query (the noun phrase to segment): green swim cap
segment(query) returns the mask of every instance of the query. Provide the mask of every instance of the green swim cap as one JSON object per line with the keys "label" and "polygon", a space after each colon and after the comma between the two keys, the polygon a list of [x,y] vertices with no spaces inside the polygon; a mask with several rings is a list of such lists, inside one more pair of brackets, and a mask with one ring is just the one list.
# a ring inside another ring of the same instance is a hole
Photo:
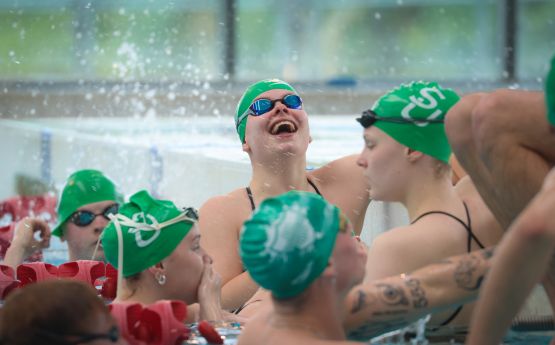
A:
{"label": "green swim cap", "polygon": [[240,239],[240,254],[244,264],[250,275],[260,286],[271,291],[276,298],[288,298],[296,296],[305,290],[313,281],[319,277],[327,265],[335,244],[340,222],[340,212],[338,208],[328,203],[321,197],[313,193],[296,191],[291,191],[276,197],[270,198],[263,201],[250,220],[246,221],[243,227]]}
{"label": "green swim cap", "polygon": [[[403,145],[447,163],[452,152],[445,133],[443,120],[448,111],[460,98],[452,89],[444,89],[435,82],[418,81],[408,84],[403,84],[387,93],[375,102],[372,108],[373,112],[379,117],[392,119],[390,121],[377,119],[373,124],[397,141]],[[416,120],[425,120],[420,122]]]}
{"label": "green swim cap", "polygon": [[[118,272],[122,272],[123,277],[131,276],[155,265],[171,254],[191,229],[196,220],[187,216],[186,212],[179,209],[170,201],[164,200],[158,200],[151,197],[148,192],[143,190],[131,196],[130,200],[121,207],[118,214],[111,216],[111,221],[101,236],[102,243],[107,261],[117,268]],[[122,247],[123,257],[118,256],[120,245]],[[121,243],[117,238],[121,235]],[[120,229],[122,234],[118,233]]]}
{"label": "green swim cap", "polygon": [[248,116],[246,112],[255,99],[262,93],[275,89],[280,89],[289,90],[297,94],[296,90],[289,84],[279,79],[267,79],[256,82],[248,87],[240,100],[236,109],[235,118],[236,129],[242,144],[245,142],[245,132]]}
{"label": "green swim cap", "polygon": [[75,172],[69,176],[64,187],[57,207],[58,223],[52,232],[53,236],[63,236],[63,226],[72,214],[79,208],[88,204],[105,201],[114,201],[118,203],[123,203],[123,196],[117,192],[116,185],[101,172],[97,170],[80,170]]}
{"label": "green swim cap", "polygon": [[546,81],[545,95],[547,104],[547,114],[548,120],[551,125],[555,127],[555,55],[551,61],[551,67],[550,71],[547,76]]}

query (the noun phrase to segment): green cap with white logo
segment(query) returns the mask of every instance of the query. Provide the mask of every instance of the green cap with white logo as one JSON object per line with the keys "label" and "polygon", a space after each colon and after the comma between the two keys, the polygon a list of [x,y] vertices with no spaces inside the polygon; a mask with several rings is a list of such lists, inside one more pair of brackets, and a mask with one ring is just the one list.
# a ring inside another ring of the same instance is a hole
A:
{"label": "green cap with white logo", "polygon": [[375,102],[372,108],[373,113],[384,120],[377,119],[373,125],[380,129],[403,145],[447,163],[452,152],[445,132],[443,120],[449,109],[461,98],[451,89],[442,88],[437,82],[429,82],[419,81],[408,84],[403,84],[387,93]]}
{"label": "green cap with white logo", "polygon": [[251,276],[260,286],[271,291],[274,296],[281,299],[294,297],[300,294],[315,280],[321,275],[327,265],[333,250],[340,225],[340,210],[326,201],[320,196],[313,193],[297,191],[290,191],[282,195],[264,200],[249,220],[244,223],[240,238],[240,255],[247,270]]}
{"label": "green cap with white logo", "polygon": [[121,206],[117,215],[111,215],[111,221],[103,233],[101,239],[107,261],[113,265],[125,277],[133,275],[155,265],[170,255],[189,232],[196,220],[187,217],[184,211],[177,208],[171,201],[154,199],[148,192],[143,190],[131,196],[129,202]]}

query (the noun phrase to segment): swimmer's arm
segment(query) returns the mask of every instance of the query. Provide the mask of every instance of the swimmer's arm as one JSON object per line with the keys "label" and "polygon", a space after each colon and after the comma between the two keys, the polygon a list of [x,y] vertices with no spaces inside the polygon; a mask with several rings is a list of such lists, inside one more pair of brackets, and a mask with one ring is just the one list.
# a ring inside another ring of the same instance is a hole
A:
{"label": "swimmer's arm", "polygon": [[337,205],[345,205],[349,209],[342,209],[346,214],[352,223],[356,234],[360,235],[368,206],[370,202],[368,190],[369,189],[368,180],[364,175],[362,169],[357,164],[358,155],[350,155],[335,160],[314,171],[312,175],[326,186],[326,192],[322,191],[324,198]]}
{"label": "swimmer's arm", "polygon": [[244,272],[229,280],[226,284],[222,286],[222,307],[227,310],[234,310],[239,308],[253,296],[260,287],[255,283],[247,272]]}
{"label": "swimmer's arm", "polygon": [[239,216],[233,206],[238,201],[232,196],[219,196],[210,199],[201,207],[199,221],[201,236],[201,245],[208,254],[212,257],[214,270],[220,274],[222,281],[222,290],[221,301],[223,309],[230,310],[238,308],[254,294],[258,288],[243,269],[242,263],[238,253],[238,227],[236,219]]}
{"label": "swimmer's arm", "polygon": [[[2,264],[10,266],[15,269],[27,258],[37,251],[44,249],[49,247],[51,235],[50,229],[47,223],[41,219],[29,217],[25,217],[16,224],[14,230],[14,236],[10,246],[6,252],[4,260]],[[38,240],[34,238],[35,232],[39,234],[40,239]]]}
{"label": "swimmer's arm", "polygon": [[[476,307],[470,327],[471,331],[467,340],[467,344],[477,345],[482,344],[499,344],[510,326],[513,318],[519,310],[535,284],[539,282],[550,263],[555,245],[555,224],[550,224],[546,216],[552,214],[555,203],[555,185],[549,193],[542,191],[532,202],[516,221],[498,247],[492,266],[491,271],[482,290],[479,302]],[[544,282],[553,285],[553,277],[548,275]]]}
{"label": "swimmer's arm", "polygon": [[352,290],[347,297],[345,306],[347,315],[345,325],[349,338],[366,340],[384,333],[404,326],[427,314],[439,311],[449,307],[469,302],[476,298],[478,290],[489,267],[493,249],[487,249],[467,254],[453,257],[417,270],[410,274],[405,274],[359,285]]}

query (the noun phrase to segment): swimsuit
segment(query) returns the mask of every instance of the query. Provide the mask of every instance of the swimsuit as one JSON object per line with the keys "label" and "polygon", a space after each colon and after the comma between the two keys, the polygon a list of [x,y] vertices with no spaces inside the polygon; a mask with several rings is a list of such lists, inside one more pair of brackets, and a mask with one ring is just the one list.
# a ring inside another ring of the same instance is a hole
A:
{"label": "swimsuit", "polygon": [[[467,240],[467,253],[471,253],[471,244],[473,239],[478,245],[482,249],[486,248],[485,247],[473,232],[471,225],[471,220],[469,212],[467,205],[463,202],[468,222],[467,224],[459,218],[449,213],[442,211],[433,211],[427,212],[418,216],[415,220],[410,223],[413,224],[425,216],[432,214],[442,214],[447,216],[455,220],[461,224],[466,230],[468,235]],[[440,324],[440,327],[448,325],[459,314],[463,307],[462,305],[456,309],[450,317]]]}

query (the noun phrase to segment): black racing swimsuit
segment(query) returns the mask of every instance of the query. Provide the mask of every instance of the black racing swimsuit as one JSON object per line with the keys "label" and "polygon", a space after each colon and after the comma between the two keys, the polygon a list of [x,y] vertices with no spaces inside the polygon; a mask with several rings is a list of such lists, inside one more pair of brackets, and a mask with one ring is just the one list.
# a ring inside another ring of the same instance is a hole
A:
{"label": "black racing swimsuit", "polygon": [[[468,222],[468,225],[459,218],[449,213],[442,211],[433,211],[427,212],[417,217],[411,224],[413,224],[422,218],[428,215],[433,214],[442,214],[447,216],[455,220],[461,224],[466,230],[468,235],[467,240],[467,252],[470,253],[472,240],[476,242],[481,249],[484,249],[485,247],[479,240],[472,230],[471,224],[471,220],[467,205],[463,202]],[[461,312],[463,306],[461,305],[456,309],[450,317],[440,324],[440,327],[445,326],[455,319],[457,315]]]}
{"label": "black racing swimsuit", "polygon": [[[245,189],[251,205],[252,211],[254,212],[256,208],[252,192],[249,186],[248,185]],[[262,300],[253,300],[253,301],[245,303],[237,309],[232,312],[235,314],[239,314],[245,307],[251,303],[258,302]],[[322,195],[319,190],[316,186],[311,180],[307,178],[307,181],[312,187],[318,195],[322,196]],[[243,273],[247,270],[243,269]]]}

